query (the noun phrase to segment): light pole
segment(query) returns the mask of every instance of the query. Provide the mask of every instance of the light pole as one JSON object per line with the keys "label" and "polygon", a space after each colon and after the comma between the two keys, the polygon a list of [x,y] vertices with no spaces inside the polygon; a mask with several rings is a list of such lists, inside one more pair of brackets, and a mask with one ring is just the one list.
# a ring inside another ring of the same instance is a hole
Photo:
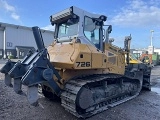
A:
{"label": "light pole", "polygon": [[153,34],[154,30],[149,31],[151,32],[151,41],[150,45],[152,46]]}

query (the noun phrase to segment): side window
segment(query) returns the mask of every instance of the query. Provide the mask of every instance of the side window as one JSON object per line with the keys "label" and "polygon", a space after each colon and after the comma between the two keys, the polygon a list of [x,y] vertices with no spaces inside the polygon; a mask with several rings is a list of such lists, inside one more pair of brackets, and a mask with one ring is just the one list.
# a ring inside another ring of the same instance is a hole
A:
{"label": "side window", "polygon": [[91,41],[91,35],[89,31],[84,31],[84,33],[88,40]]}
{"label": "side window", "polygon": [[99,29],[100,27],[96,25],[96,21],[91,18],[87,17],[85,17],[84,28],[84,34],[88,40],[92,42],[98,49],[99,47],[99,43],[100,37],[99,39],[100,30]]}
{"label": "side window", "polygon": [[77,35],[78,33],[78,24],[79,18],[77,17],[75,18],[71,18],[62,23],[58,24],[58,38],[70,36]]}

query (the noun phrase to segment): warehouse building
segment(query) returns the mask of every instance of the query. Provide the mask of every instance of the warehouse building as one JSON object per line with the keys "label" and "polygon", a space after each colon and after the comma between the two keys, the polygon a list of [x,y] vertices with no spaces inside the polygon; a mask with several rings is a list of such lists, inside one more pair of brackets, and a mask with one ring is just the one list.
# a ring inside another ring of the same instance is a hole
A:
{"label": "warehouse building", "polygon": [[[34,38],[32,30],[30,27],[28,27],[16,25],[11,24],[3,23],[0,22],[0,58],[10,58],[8,57],[18,58],[20,59],[24,57],[30,49],[34,49],[33,50],[37,49],[37,47]],[[47,46],[52,43],[54,37],[53,32],[54,31],[42,30],[41,28],[41,31],[43,38],[45,46]]]}

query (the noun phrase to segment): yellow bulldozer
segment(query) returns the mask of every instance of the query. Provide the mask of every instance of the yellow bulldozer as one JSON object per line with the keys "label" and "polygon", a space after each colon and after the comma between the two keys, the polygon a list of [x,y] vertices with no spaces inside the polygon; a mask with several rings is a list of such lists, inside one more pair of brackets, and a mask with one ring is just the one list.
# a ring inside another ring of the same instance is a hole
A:
{"label": "yellow bulldozer", "polygon": [[[129,36],[125,38],[125,43],[123,49],[109,43],[109,35],[112,30],[112,25],[104,25],[107,17],[103,15],[93,14],[74,6],[50,16],[50,21],[53,26],[55,26],[54,39],[53,43],[45,49],[40,29],[37,27],[32,27],[33,33],[37,47],[37,51],[29,51],[26,57],[22,61],[14,62],[9,59],[0,71],[5,74],[5,84],[12,87],[12,78],[13,80],[13,86],[15,93],[22,94],[21,86],[24,85],[28,87],[27,97],[30,104],[35,106],[38,105],[38,86],[42,85],[42,92],[46,98],[52,99],[61,98],[61,105],[72,114],[78,117],[86,118],[120,104],[136,97],[140,92],[142,88],[150,89],[150,71],[147,67],[142,65],[129,63],[129,44],[131,37]],[[125,62],[125,53],[127,56],[126,58],[127,66]],[[103,28],[107,26],[107,30]]]}
{"label": "yellow bulldozer", "polygon": [[137,64],[143,63],[135,57],[134,54],[130,53],[129,57],[130,61],[130,63]]}

